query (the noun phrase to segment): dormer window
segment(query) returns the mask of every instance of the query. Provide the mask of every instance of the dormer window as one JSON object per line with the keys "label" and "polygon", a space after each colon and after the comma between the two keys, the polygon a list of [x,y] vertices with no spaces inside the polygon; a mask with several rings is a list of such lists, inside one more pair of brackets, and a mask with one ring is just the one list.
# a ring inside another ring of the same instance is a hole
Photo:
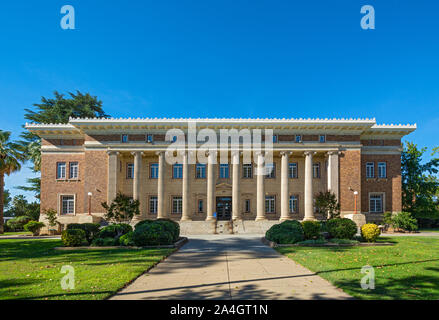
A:
{"label": "dormer window", "polygon": [[147,143],[152,143],[153,141],[153,135],[151,134],[147,134]]}
{"label": "dormer window", "polygon": [[298,143],[302,142],[302,136],[300,135],[296,135],[295,138],[295,142]]}
{"label": "dormer window", "polygon": [[123,134],[121,138],[121,142],[123,143],[127,143],[128,141],[128,135],[127,134]]}

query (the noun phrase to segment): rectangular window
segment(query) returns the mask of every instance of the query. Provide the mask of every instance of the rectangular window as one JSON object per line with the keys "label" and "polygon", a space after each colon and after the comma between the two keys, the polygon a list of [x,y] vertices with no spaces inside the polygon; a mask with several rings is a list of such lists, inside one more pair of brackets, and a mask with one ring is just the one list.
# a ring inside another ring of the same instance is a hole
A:
{"label": "rectangular window", "polygon": [[275,213],[275,196],[266,196],[265,199],[265,212],[268,213]]}
{"label": "rectangular window", "polygon": [[268,163],[265,165],[266,169],[266,178],[275,178],[275,163]]}
{"label": "rectangular window", "polygon": [[374,163],[372,162],[367,162],[366,165],[366,178],[374,178]]}
{"label": "rectangular window", "polygon": [[198,212],[200,213],[204,212],[204,205],[203,200],[198,200]]}
{"label": "rectangular window", "polygon": [[172,213],[182,213],[182,197],[180,196],[176,196],[172,198]]}
{"label": "rectangular window", "polygon": [[297,163],[289,163],[288,174],[289,178],[298,178],[298,167]]}
{"label": "rectangular window", "polygon": [[378,162],[378,178],[385,178],[387,177],[386,162]]}
{"label": "rectangular window", "polygon": [[182,164],[174,164],[173,167],[173,178],[176,179],[182,179],[183,173],[183,168]]}
{"label": "rectangular window", "polygon": [[224,179],[228,179],[229,177],[229,164],[220,164],[220,178]]}
{"label": "rectangular window", "polygon": [[66,163],[64,162],[58,162],[57,165],[57,179],[65,179],[66,177]]}
{"label": "rectangular window", "polygon": [[277,135],[273,135],[273,143],[277,143],[278,141],[278,136]]}
{"label": "rectangular window", "polygon": [[79,166],[78,162],[70,162],[69,167],[69,178],[72,179],[78,179]]}
{"label": "rectangular window", "polygon": [[147,143],[152,143],[153,141],[153,135],[151,134],[147,134]]}
{"label": "rectangular window", "polygon": [[253,168],[251,163],[247,164],[243,164],[243,178],[252,178]]}
{"label": "rectangular window", "polygon": [[302,136],[300,135],[296,135],[295,138],[295,142],[298,143],[302,142]]}
{"label": "rectangular window", "polygon": [[326,141],[326,135],[319,135],[319,142],[321,143],[325,143]]}
{"label": "rectangular window", "polygon": [[74,214],[74,209],[75,211],[74,204],[74,196],[72,195],[64,195],[62,196],[61,197],[61,214]]}
{"label": "rectangular window", "polygon": [[123,143],[127,143],[128,141],[128,135],[127,134],[123,134],[121,137],[121,142]]}
{"label": "rectangular window", "polygon": [[132,163],[127,163],[127,175],[126,173],[127,179],[133,179],[134,177],[134,164]]}
{"label": "rectangular window", "polygon": [[383,195],[379,194],[375,195],[370,195],[370,209],[369,207],[370,212],[375,213],[382,213],[383,211]]}
{"label": "rectangular window", "polygon": [[293,195],[289,197],[289,209],[290,213],[297,213],[298,211],[298,200],[297,196]]}
{"label": "rectangular window", "polygon": [[150,179],[158,179],[159,171],[159,164],[157,163],[151,163],[150,166]]}
{"label": "rectangular window", "polygon": [[196,164],[196,178],[201,179],[205,179],[206,177],[206,164]]}
{"label": "rectangular window", "polygon": [[149,203],[149,210],[151,214],[157,214],[158,203],[158,199],[157,196],[150,196]]}
{"label": "rectangular window", "polygon": [[313,178],[320,178],[320,163],[313,163]]}
{"label": "rectangular window", "polygon": [[250,204],[250,199],[246,199],[245,202],[245,212],[248,213],[249,213],[251,209]]}

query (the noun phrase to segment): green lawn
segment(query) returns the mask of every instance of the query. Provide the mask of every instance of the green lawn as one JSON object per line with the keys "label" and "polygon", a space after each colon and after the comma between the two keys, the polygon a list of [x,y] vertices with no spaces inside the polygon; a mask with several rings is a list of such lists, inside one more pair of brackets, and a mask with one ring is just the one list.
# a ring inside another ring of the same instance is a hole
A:
{"label": "green lawn", "polygon": [[[143,249],[139,250],[133,249],[61,251],[52,250],[57,246],[62,246],[62,242],[56,239],[44,240],[6,240],[0,240],[0,299],[104,299],[110,296],[129,282],[171,253],[175,249]],[[66,275],[60,272],[63,265],[70,265],[74,267],[75,273],[75,289],[69,290],[63,290],[60,284],[62,277]]]}
{"label": "green lawn", "polygon": [[6,236],[21,235],[32,235],[32,233],[31,232],[23,231],[21,232],[5,232],[2,234],[0,234],[0,236]]}
{"label": "green lawn", "polygon": [[[439,239],[426,237],[395,237],[393,238],[382,238],[384,240],[397,243],[395,246],[372,247],[341,247],[337,248],[321,247],[291,247],[275,248],[281,253],[286,255],[290,258],[318,274],[357,299],[439,299]],[[361,268],[366,265],[374,266],[375,273],[375,290],[362,290],[360,283],[361,278],[366,275],[361,273]]]}
{"label": "green lawn", "polygon": [[439,228],[422,228],[417,231],[421,232],[439,232]]}

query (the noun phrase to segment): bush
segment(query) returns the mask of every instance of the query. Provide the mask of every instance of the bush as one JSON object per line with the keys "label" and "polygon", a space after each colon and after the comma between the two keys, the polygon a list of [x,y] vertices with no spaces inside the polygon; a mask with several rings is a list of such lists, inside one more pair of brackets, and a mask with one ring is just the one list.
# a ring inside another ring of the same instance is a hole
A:
{"label": "bush", "polygon": [[6,223],[10,230],[15,231],[20,231],[24,230],[24,225],[31,221],[31,218],[27,216],[20,216],[15,218],[14,218],[7,221],[7,223]]}
{"label": "bush", "polygon": [[157,223],[162,224],[165,230],[169,232],[173,235],[173,242],[175,242],[179,239],[180,235],[180,228],[179,224],[175,221],[168,219],[158,219],[154,222]]}
{"label": "bush", "polygon": [[114,224],[107,226],[100,230],[100,231],[98,235],[99,238],[110,238],[117,239],[121,236],[132,231],[133,231],[131,226],[127,224],[121,223],[119,224]]}
{"label": "bush", "polygon": [[332,238],[345,239],[352,239],[355,235],[357,232],[357,225],[352,220],[345,218],[335,218],[337,219],[332,219],[328,221],[327,220],[326,226],[327,230]]}
{"label": "bush", "polygon": [[385,212],[383,215],[383,223],[387,225],[391,225],[392,223],[392,212]]}
{"label": "bush", "polygon": [[394,228],[397,228],[402,229],[408,231],[415,231],[418,229],[417,220],[414,218],[412,216],[409,212],[400,212],[392,217],[392,224]]}
{"label": "bush", "polygon": [[321,233],[320,235],[321,230],[321,226],[320,222],[316,221],[303,221],[302,223],[305,239],[309,240],[313,240],[321,238]]}
{"label": "bush", "polygon": [[145,224],[153,223],[156,220],[150,220],[146,219],[148,220],[143,220],[137,223],[134,227],[134,229],[135,229]]}
{"label": "bush", "polygon": [[370,224],[366,224],[361,227],[361,234],[364,239],[368,242],[376,242],[376,241],[379,236],[381,232],[377,225],[369,223]]}
{"label": "bush", "polygon": [[67,230],[78,229],[82,230],[85,232],[87,241],[89,243],[91,243],[96,236],[98,235],[100,227],[100,225],[96,223],[84,223],[80,224],[78,223],[74,223],[72,224],[68,224],[67,226]]}
{"label": "bush", "polygon": [[118,240],[114,238],[108,237],[104,238],[97,238],[92,241],[91,245],[94,246],[117,246],[118,244]]}
{"label": "bush", "polygon": [[344,239],[334,238],[330,240],[331,243],[342,244],[357,244],[361,242],[357,240]]}
{"label": "bush", "polygon": [[298,242],[304,240],[304,234],[302,226],[300,222],[293,220],[287,220],[279,224],[273,225],[266,233],[265,237],[269,240],[275,242],[279,244],[290,244]]}
{"label": "bush", "polygon": [[123,246],[135,246],[134,237],[134,232],[132,231],[128,233],[123,235],[119,238],[119,244]]}
{"label": "bush", "polygon": [[79,229],[73,229],[69,230],[64,230],[62,233],[61,239],[63,242],[64,246],[69,247],[81,246],[82,245],[86,243],[87,243],[86,236],[84,231]]}
{"label": "bush", "polygon": [[143,224],[135,229],[133,233],[133,240],[136,246],[166,245],[172,244],[173,242],[174,235],[170,232],[165,229],[164,224],[156,221],[152,223],[147,223]]}
{"label": "bush", "polygon": [[28,231],[32,232],[34,236],[36,236],[38,235],[41,228],[45,226],[45,224],[41,222],[35,221],[29,221],[28,223],[24,225],[24,229],[27,231]]}

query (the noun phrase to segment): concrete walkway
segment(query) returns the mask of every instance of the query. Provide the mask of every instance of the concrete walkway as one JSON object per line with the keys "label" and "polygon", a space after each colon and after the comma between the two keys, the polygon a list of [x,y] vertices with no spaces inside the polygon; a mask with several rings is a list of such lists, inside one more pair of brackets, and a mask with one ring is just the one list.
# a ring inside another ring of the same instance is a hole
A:
{"label": "concrete walkway", "polygon": [[351,297],[325,280],[261,243],[261,236],[208,235],[204,236],[191,237],[188,243],[177,252],[159,264],[149,272],[141,276],[130,285],[111,298],[114,299],[222,299],[347,299]]}

